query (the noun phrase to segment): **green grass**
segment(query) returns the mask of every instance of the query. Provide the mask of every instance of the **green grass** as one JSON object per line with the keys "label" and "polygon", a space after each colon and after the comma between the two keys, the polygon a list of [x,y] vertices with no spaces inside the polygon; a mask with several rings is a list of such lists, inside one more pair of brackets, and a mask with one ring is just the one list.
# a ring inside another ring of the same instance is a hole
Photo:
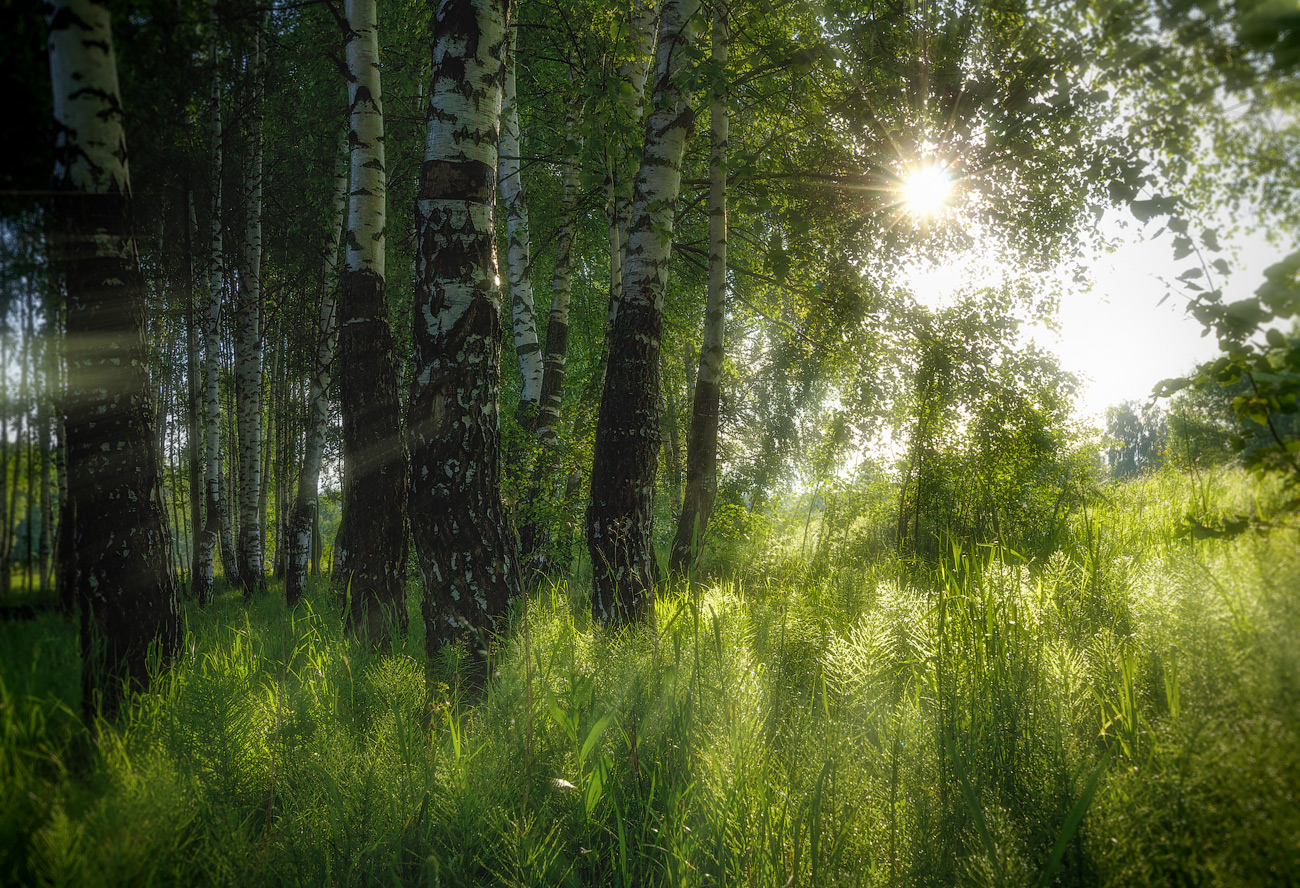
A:
{"label": "green grass", "polygon": [[1169,473],[1111,489],[1075,517],[1068,545],[1040,565],[985,549],[952,558],[931,576],[854,558],[851,532],[814,577],[751,552],[764,571],[659,598],[654,625],[613,633],[591,626],[580,589],[560,585],[535,593],[501,638],[488,691],[471,700],[456,688],[452,658],[426,669],[415,600],[411,634],[382,655],[363,650],[342,636],[331,594],[316,588],[295,615],[273,594],[247,608],[232,594],[205,611],[189,608],[186,655],[114,724],[79,722],[76,632],[57,614],[0,625],[0,882],[7,884],[534,885],[540,886],[1125,885],[1283,885],[1300,883],[1300,567],[1294,524],[1229,540],[1190,541],[1176,532],[1186,513],[1269,511],[1282,495],[1230,472],[1189,480]]}

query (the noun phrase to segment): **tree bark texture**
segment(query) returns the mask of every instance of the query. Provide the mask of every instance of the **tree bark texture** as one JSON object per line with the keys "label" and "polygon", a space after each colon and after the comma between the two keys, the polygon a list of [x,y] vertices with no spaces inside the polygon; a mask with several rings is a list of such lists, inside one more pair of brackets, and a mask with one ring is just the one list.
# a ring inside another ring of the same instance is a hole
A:
{"label": "tree bark texture", "polygon": [[664,302],[684,147],[693,125],[692,111],[680,81],[696,37],[692,21],[700,0],[668,0],[662,6],[654,76],[653,112],[647,120],[644,154],[636,179],[621,298],[610,341],[609,358],[596,432],[587,533],[593,568],[593,615],[601,621],[620,623],[646,616],[659,574],[652,541],[654,493],[660,437],[659,366]]}
{"label": "tree bark texture", "polygon": [[[209,604],[213,599],[214,556],[218,543],[229,535],[222,498],[220,420],[220,310],[225,277],[222,208],[222,172],[224,148],[221,114],[221,81],[217,32],[216,0],[210,7],[209,55],[212,66],[208,113],[210,130],[209,155],[210,161],[211,195],[206,274],[207,291],[201,317],[204,361],[203,371],[204,525],[199,537],[192,579],[194,599],[201,605]],[[235,561],[227,551],[225,559],[233,568]],[[238,577],[227,574],[227,582],[237,583]]]}
{"label": "tree bark texture", "polygon": [[159,491],[153,413],[145,367],[145,293],[131,228],[130,186],[108,6],[89,0],[55,0],[46,6],[56,134],[53,208],[59,235],[56,252],[66,281],[68,386],[63,401],[68,450],[68,481],[75,559],[74,590],[81,609],[83,712],[116,711],[123,685],[137,689],[147,683],[150,654],[166,660],[177,650],[181,634],[174,586],[167,555],[169,541]]}
{"label": "tree bark texture", "polygon": [[573,279],[573,251],[576,228],[577,207],[581,192],[577,156],[579,150],[578,124],[582,109],[572,105],[566,119],[566,136],[571,148],[565,160],[565,170],[561,227],[557,235],[556,257],[552,277],[552,299],[546,332],[543,379],[541,388],[537,432],[538,437],[544,442],[553,443],[557,441],[569,336],[569,318]]}
{"label": "tree bark texture", "polygon": [[347,523],[346,551],[335,554],[343,563],[334,573],[347,603],[346,621],[352,632],[373,645],[382,644],[393,630],[406,631],[405,583],[408,547],[407,500],[407,461],[402,432],[393,336],[389,322],[385,294],[386,172],[375,0],[345,0],[345,13],[349,30],[346,50],[351,129],[348,140],[351,150],[348,220],[340,294],[340,383],[344,468],[343,507]]}
{"label": "tree bark texture", "polygon": [[[607,348],[621,299],[633,198],[633,177],[630,166],[635,155],[634,147],[617,141],[606,153],[606,191],[609,232],[611,289],[608,310],[606,342]],[[631,52],[618,67],[618,81],[631,85],[631,92],[625,110],[628,116],[624,124],[627,131],[639,131],[644,111],[644,93],[655,44],[657,11],[654,0],[634,0],[630,22]]]}
{"label": "tree bark texture", "polygon": [[332,365],[338,341],[337,293],[339,281],[339,250],[348,204],[350,174],[348,159],[341,146],[333,202],[333,221],[324,251],[324,270],[317,325],[317,344],[313,373],[309,383],[307,427],[305,433],[304,454],[298,479],[297,490],[288,526],[288,548],[286,570],[286,600],[291,607],[302,599],[313,549],[313,535],[319,504],[319,480],[329,416],[328,395],[332,377]]}
{"label": "tree bark texture", "polygon": [[204,515],[203,504],[203,431],[202,422],[203,394],[199,312],[196,304],[194,255],[197,224],[193,195],[187,184],[185,191],[186,200],[185,257],[182,266],[185,276],[186,310],[185,324],[186,338],[186,463],[189,494],[190,558],[191,589],[194,589],[201,552],[200,531]]}
{"label": "tree bark texture", "polygon": [[506,21],[504,0],[440,0],[437,8],[426,147],[417,206],[418,260],[414,315],[415,366],[409,408],[412,528],[424,585],[423,610],[429,655],[463,637],[482,652],[495,625],[519,590],[516,541],[500,495],[500,295],[492,256],[499,115],[504,69]]}
{"label": "tree bark texture", "polygon": [[261,294],[263,158],[263,40],[259,27],[255,26],[249,67],[250,101],[247,165],[244,182],[245,232],[235,324],[235,357],[236,411],[239,453],[239,511],[238,568],[245,596],[250,597],[264,589],[264,564],[261,529],[263,350],[260,336],[262,300]]}
{"label": "tree bark texture", "polygon": [[515,53],[511,47],[506,67],[501,110],[499,165],[500,193],[506,216],[507,241],[507,272],[512,305],[513,337],[521,374],[520,401],[516,415],[524,426],[531,429],[535,424],[542,391],[544,366],[537,335],[534,299],[529,221],[526,194],[520,168],[521,143],[515,71]]}
{"label": "tree bark texture", "polygon": [[715,75],[710,112],[710,163],[708,283],[704,327],[687,443],[685,492],[670,555],[670,571],[686,576],[696,565],[717,495],[717,458],[720,406],[720,384],[724,350],[725,318],[727,295],[726,267],[727,245],[727,150],[729,123],[726,74],[729,52],[728,8],[725,0],[714,0],[711,40]]}

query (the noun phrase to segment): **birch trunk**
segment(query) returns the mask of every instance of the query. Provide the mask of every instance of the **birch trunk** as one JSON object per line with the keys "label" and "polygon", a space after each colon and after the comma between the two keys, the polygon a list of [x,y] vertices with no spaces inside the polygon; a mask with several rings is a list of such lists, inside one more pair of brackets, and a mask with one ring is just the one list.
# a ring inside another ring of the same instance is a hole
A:
{"label": "birch trunk", "polygon": [[546,333],[543,380],[541,390],[537,434],[544,443],[557,443],[569,334],[569,315],[573,278],[573,251],[580,186],[577,156],[579,149],[577,130],[581,109],[572,106],[566,120],[566,134],[570,149],[565,161],[565,171],[561,228],[557,236],[557,251],[552,280],[552,299]]}
{"label": "birch trunk", "polygon": [[[624,143],[617,143],[606,154],[607,175],[606,191],[609,232],[611,290],[608,311],[606,338],[607,351],[621,299],[633,196],[633,178],[629,166],[635,150]],[[656,10],[654,0],[634,0],[631,22],[632,51],[618,68],[618,82],[630,84],[631,93],[627,107],[628,119],[624,124],[628,132],[639,132],[644,107],[644,92],[649,73],[656,32]],[[607,352],[602,358],[608,360]]]}
{"label": "birch trunk", "polygon": [[[210,217],[205,281],[207,286],[201,316],[203,348],[203,452],[204,526],[199,536],[192,579],[194,599],[202,606],[212,602],[213,594],[215,548],[230,536],[222,501],[220,419],[220,310],[225,276],[222,213],[223,136],[221,114],[221,81],[218,50],[216,9],[215,0],[210,9],[209,55],[213,67],[208,111],[210,130],[209,150],[211,186]],[[237,571],[233,573],[228,569],[226,579],[233,584],[238,582]],[[227,548],[225,561],[232,569],[236,564]]]}
{"label": "birch trunk", "polygon": [[263,123],[263,42],[259,27],[254,29],[249,70],[251,91],[247,170],[244,184],[245,234],[236,313],[235,354],[236,408],[239,455],[239,509],[238,570],[246,599],[264,590],[264,571],[261,524],[263,351],[260,335],[262,297],[261,293],[263,157],[262,133]]}
{"label": "birch trunk", "polygon": [[288,530],[289,540],[286,569],[286,600],[291,607],[301,600],[313,551],[312,534],[318,509],[319,478],[329,417],[328,394],[332,376],[331,367],[338,340],[336,300],[339,274],[338,254],[348,205],[349,165],[341,144],[333,203],[333,222],[324,255],[324,270],[318,318],[315,364],[309,385],[307,426],[303,459]]}
{"label": "birch trunk", "polygon": [[203,431],[201,417],[203,404],[199,312],[196,306],[194,257],[197,222],[193,196],[187,184],[185,191],[186,197],[185,258],[184,262],[186,299],[186,370],[187,392],[186,408],[187,436],[186,456],[189,493],[191,547],[190,552],[191,589],[195,589],[200,556],[200,529],[203,518],[202,471],[203,457]]}
{"label": "birch trunk", "polygon": [[693,126],[693,114],[681,83],[696,36],[692,20],[700,0],[667,0],[662,7],[656,56],[653,111],[647,121],[644,154],[636,179],[621,298],[609,346],[609,359],[596,432],[587,533],[593,568],[593,616],[604,622],[624,623],[648,614],[659,572],[652,541],[654,492],[660,436],[659,367],[664,301],[685,142]]}
{"label": "birch trunk", "polygon": [[466,637],[482,656],[491,630],[519,590],[516,542],[500,496],[500,294],[492,259],[494,228],[493,200],[506,37],[505,0],[440,0],[437,7],[426,146],[417,207],[419,253],[414,313],[415,364],[409,411],[412,448],[411,496],[412,525],[424,587],[422,607],[428,653],[432,656],[455,640]]}
{"label": "birch trunk", "polygon": [[406,514],[407,462],[400,422],[401,410],[393,341],[385,296],[386,171],[375,0],[345,0],[345,14],[349,29],[346,50],[351,129],[348,140],[351,147],[348,225],[340,292],[340,383],[344,462],[343,509],[347,526],[346,552],[335,552],[343,561],[334,574],[348,603],[345,617],[351,631],[374,646],[383,643],[393,630],[406,631],[405,589],[408,531]]}
{"label": "birch trunk", "polygon": [[181,637],[174,583],[167,564],[168,534],[158,494],[159,465],[144,358],[145,291],[131,227],[130,186],[108,7],[90,0],[54,0],[46,6],[56,136],[53,209],[62,242],[56,247],[66,283],[68,384],[63,404],[68,446],[69,493],[76,542],[74,592],[81,609],[83,712],[115,712],[122,699],[122,686],[137,688],[147,683],[151,650],[165,661],[176,652]]}
{"label": "birch trunk", "polygon": [[520,402],[515,416],[525,428],[533,428],[536,422],[543,382],[544,366],[537,335],[532,277],[530,234],[526,194],[520,170],[521,145],[515,70],[515,54],[511,46],[506,69],[502,100],[499,169],[500,192],[506,216],[507,240],[507,266],[512,305],[514,343],[521,374]]}
{"label": "birch trunk", "polygon": [[664,399],[664,414],[662,418],[662,426],[666,439],[662,445],[666,458],[666,478],[669,496],[670,514],[676,516],[680,514],[682,503],[682,473],[680,424],[677,385],[668,373],[667,363],[661,352],[660,369]]}
{"label": "birch trunk", "polygon": [[670,570],[677,575],[688,575],[696,564],[716,498],[721,369],[724,357],[725,316],[727,297],[726,267],[727,245],[727,149],[729,124],[727,78],[729,43],[728,9],[725,0],[714,0],[711,42],[715,72],[710,113],[710,162],[708,286],[704,326],[687,447],[686,488],[670,555]]}

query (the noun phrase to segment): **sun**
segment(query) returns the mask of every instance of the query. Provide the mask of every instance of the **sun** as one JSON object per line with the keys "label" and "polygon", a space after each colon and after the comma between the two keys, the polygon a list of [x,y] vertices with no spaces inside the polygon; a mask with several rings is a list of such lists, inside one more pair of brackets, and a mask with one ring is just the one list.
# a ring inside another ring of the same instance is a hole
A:
{"label": "sun", "polygon": [[953,188],[953,180],[945,167],[937,164],[930,164],[915,167],[908,171],[903,180],[900,190],[903,205],[912,216],[921,219],[932,217],[945,207]]}

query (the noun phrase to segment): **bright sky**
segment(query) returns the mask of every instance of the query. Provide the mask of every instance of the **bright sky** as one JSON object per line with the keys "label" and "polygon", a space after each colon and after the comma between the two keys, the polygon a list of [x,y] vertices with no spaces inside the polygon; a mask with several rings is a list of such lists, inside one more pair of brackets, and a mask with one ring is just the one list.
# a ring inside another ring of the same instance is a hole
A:
{"label": "bright sky", "polygon": [[[1190,260],[1174,261],[1169,232],[1155,240],[1144,240],[1136,224],[1125,231],[1112,227],[1123,245],[1113,253],[1098,255],[1093,266],[1094,288],[1072,287],[1062,298],[1059,335],[1041,329],[1033,338],[1058,353],[1065,369],[1084,375],[1085,386],[1078,409],[1086,415],[1101,416],[1107,406],[1126,400],[1146,399],[1157,381],[1177,375],[1217,353],[1213,336],[1202,338],[1200,324],[1184,312],[1184,303],[1177,293],[1160,305],[1168,290],[1162,280],[1171,281],[1188,267]],[[1268,244],[1260,234],[1219,239],[1224,251],[1214,255],[1227,258],[1235,271],[1222,285],[1228,301],[1249,297],[1263,280],[1263,270],[1283,257],[1286,251]],[[947,303],[960,290],[972,284],[966,265],[951,263],[942,268],[917,270],[912,277],[913,291],[921,302],[932,307]],[[1152,234],[1161,226],[1152,222],[1145,233]]]}

